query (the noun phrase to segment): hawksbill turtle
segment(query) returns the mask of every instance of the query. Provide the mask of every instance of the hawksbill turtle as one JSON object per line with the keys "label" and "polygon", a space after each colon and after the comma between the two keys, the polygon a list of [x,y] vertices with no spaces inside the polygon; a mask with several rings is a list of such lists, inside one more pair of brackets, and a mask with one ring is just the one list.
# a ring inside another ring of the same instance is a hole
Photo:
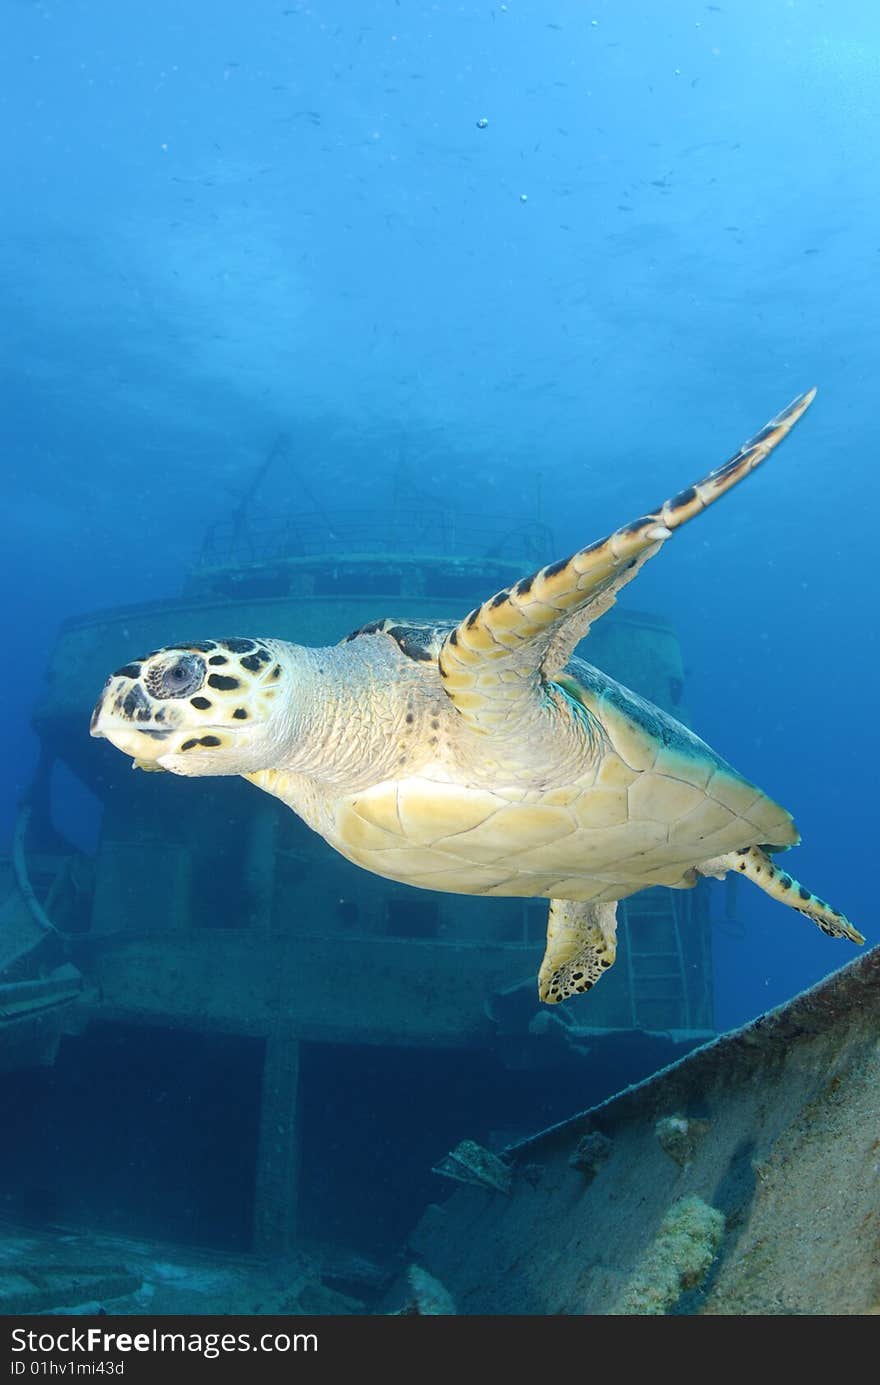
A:
{"label": "hawksbill turtle", "polygon": [[654,885],[682,889],[735,870],[836,937],[864,941],[847,918],[794,880],[770,855],[800,841],[791,816],[687,728],[572,653],[621,590],[680,527],[753,471],[784,438],[815,397],[812,390],[794,401],[706,478],[607,537],[493,595],[456,625],[416,625],[381,618],[332,646],[314,649],[270,638],[213,639],[167,647],[129,662],[108,678],[92,717],[91,732],[134,757],[135,766],[188,776],[240,775],[285,803],[349,860],[383,877],[434,890],[488,896],[544,897],[550,901],[546,952],[537,982],[540,999],[552,1004],[589,989],[616,958],[616,902]]}

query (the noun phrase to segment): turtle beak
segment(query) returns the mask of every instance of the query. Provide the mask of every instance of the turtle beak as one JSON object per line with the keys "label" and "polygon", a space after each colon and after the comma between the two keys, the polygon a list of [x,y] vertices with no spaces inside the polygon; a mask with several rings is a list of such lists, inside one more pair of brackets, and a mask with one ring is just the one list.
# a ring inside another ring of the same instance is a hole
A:
{"label": "turtle beak", "polygon": [[94,738],[104,738],[105,733],[100,725],[100,720],[103,707],[103,694],[96,704],[91,716],[89,730],[90,736]]}
{"label": "turtle beak", "polygon": [[[105,684],[91,715],[89,730],[91,737],[99,739],[106,738],[109,715],[109,707],[120,680],[111,677]],[[114,700],[118,703],[119,699],[117,696]]]}
{"label": "turtle beak", "polygon": [[173,727],[158,727],[152,724],[153,709],[149,698],[139,683],[130,679],[114,676],[109,679],[93,711],[90,722],[90,736],[97,739],[107,739],[118,749],[137,758],[147,760],[155,759],[158,748],[157,742],[163,742],[173,734]]}
{"label": "turtle beak", "polygon": [[[92,713],[90,724],[90,736],[97,738],[108,738],[108,726],[114,721],[123,726],[130,726],[131,722],[137,719],[143,720],[149,717],[151,709],[148,699],[139,684],[134,683],[126,689],[126,680],[111,678],[107,683]],[[114,716],[111,705],[118,715]]]}

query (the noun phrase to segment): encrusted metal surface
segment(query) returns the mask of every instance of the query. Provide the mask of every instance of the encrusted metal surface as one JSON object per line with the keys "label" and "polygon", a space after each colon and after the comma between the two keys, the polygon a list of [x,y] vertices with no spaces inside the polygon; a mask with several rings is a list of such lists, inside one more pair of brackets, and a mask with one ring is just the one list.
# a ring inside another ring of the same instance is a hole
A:
{"label": "encrusted metal surface", "polygon": [[[863,1315],[880,1313],[878,1170],[880,1159],[880,955],[879,946],[777,1009],[706,1045],[642,1083],[503,1152],[514,1177],[510,1196],[464,1187],[441,1206],[430,1206],[411,1237],[410,1253],[447,1287],[461,1314]],[[599,1135],[604,1158],[585,1167],[577,1153]],[[688,1132],[686,1146],[669,1146],[671,1129]]]}

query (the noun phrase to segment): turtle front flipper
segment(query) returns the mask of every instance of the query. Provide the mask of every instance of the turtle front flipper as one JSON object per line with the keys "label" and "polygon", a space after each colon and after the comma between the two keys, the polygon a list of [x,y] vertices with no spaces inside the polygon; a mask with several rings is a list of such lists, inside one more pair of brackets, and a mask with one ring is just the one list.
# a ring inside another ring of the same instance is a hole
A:
{"label": "turtle front flipper", "polygon": [[574,994],[586,992],[613,965],[616,954],[616,902],[592,903],[553,899],[550,904],[546,949],[538,979],[539,999],[549,1004],[559,1003]]}
{"label": "turtle front flipper", "polygon": [[536,691],[564,668],[577,643],[586,635],[592,623],[613,605],[618,591],[627,584],[679,526],[702,511],[756,468],[784,438],[813,400],[815,389],[800,396],[739,449],[735,456],[698,482],[640,518],[568,558],[552,564],[498,593],[475,610],[445,638],[438,658],[446,693],[475,729],[503,734],[518,706],[532,705]]}

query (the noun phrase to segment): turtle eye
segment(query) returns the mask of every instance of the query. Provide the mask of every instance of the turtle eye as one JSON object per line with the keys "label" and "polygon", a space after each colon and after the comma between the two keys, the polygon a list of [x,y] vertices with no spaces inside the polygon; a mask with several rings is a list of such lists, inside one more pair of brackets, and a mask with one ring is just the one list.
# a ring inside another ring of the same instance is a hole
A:
{"label": "turtle eye", "polygon": [[200,657],[190,654],[181,654],[168,663],[150,670],[145,679],[149,692],[156,698],[177,698],[186,696],[196,691],[202,686],[205,676],[204,662]]}

